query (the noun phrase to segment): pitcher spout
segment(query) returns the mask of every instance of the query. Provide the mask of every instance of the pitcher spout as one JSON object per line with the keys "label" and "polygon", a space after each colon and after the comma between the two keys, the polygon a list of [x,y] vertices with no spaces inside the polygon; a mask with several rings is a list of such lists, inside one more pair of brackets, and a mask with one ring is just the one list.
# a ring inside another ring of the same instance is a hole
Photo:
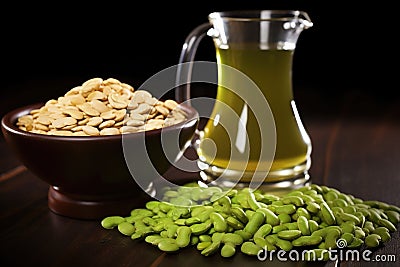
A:
{"label": "pitcher spout", "polygon": [[305,29],[311,28],[313,25],[313,23],[306,12],[300,11],[294,11],[293,14],[293,18],[289,21],[288,21],[283,24],[283,28],[286,30],[291,29],[297,29],[301,31]]}

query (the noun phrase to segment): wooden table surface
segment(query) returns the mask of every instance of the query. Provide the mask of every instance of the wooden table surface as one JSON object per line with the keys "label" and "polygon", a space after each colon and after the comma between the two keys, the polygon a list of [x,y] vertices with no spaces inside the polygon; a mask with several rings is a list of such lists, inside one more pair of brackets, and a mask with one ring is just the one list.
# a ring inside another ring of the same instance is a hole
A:
{"label": "wooden table surface", "polygon": [[[320,263],[286,262],[277,261],[267,262],[260,261],[256,258],[237,253],[233,258],[224,259],[217,254],[209,257],[202,256],[195,248],[184,249],[176,254],[167,254],[142,241],[133,241],[117,232],[103,229],[98,220],[79,220],[61,216],[49,211],[47,204],[47,196],[48,186],[24,167],[14,155],[1,136],[0,141],[0,266],[172,266],[279,266],[400,266],[400,244],[399,231],[395,232],[389,242],[374,251],[370,258],[395,257],[396,262],[382,262],[348,261]],[[305,126],[309,133],[313,143],[311,175],[312,182],[337,188],[341,191],[365,199],[378,200],[400,206],[400,137],[400,102],[398,98],[377,98],[356,91],[331,98],[310,94],[297,100],[297,104]],[[0,100],[2,114],[10,109],[26,103],[14,95]],[[197,179],[197,174],[189,175],[171,168],[166,175]]]}

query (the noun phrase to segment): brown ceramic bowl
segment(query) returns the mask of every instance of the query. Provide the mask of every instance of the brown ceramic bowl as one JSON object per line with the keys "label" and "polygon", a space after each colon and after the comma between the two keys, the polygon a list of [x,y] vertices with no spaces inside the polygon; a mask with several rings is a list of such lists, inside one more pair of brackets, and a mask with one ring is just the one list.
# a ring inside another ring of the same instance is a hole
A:
{"label": "brown ceramic bowl", "polygon": [[[154,130],[120,135],[100,136],[54,136],[32,133],[21,130],[15,125],[18,117],[27,114],[33,109],[40,107],[44,104],[39,103],[14,110],[6,114],[1,121],[2,131],[6,141],[21,162],[37,177],[49,184],[48,201],[49,208],[54,212],[65,216],[83,219],[97,219],[108,215],[129,213],[131,209],[140,206],[151,197],[154,182],[161,177],[171,167],[172,163],[180,158],[192,139],[198,124],[198,112],[190,106],[181,105],[182,109],[188,114],[187,120],[178,124]],[[165,144],[172,144],[176,144],[177,149],[165,149]]]}

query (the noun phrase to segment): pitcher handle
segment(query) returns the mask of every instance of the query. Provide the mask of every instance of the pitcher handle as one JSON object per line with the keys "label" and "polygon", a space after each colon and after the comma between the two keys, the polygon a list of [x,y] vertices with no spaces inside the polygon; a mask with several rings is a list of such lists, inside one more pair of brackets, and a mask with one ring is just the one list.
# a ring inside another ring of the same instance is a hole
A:
{"label": "pitcher handle", "polygon": [[[182,48],[177,69],[176,79],[176,83],[175,96],[176,101],[180,103],[186,101],[187,104],[190,105],[190,86],[191,78],[192,74],[193,62],[198,46],[200,42],[207,33],[211,27],[211,23],[203,23],[192,30],[186,38]],[[188,63],[183,67],[182,63]]]}

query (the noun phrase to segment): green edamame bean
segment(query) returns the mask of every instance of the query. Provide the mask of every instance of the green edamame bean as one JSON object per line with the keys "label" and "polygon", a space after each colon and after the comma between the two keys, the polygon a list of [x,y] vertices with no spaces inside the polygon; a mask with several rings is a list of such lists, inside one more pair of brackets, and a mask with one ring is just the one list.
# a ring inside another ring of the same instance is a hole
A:
{"label": "green edamame bean", "polygon": [[175,224],[168,224],[166,227],[167,236],[171,238],[175,236],[178,228],[179,228],[179,226]]}
{"label": "green edamame bean", "polygon": [[354,237],[352,242],[346,246],[348,247],[346,248],[358,248],[364,244],[364,241],[362,239],[355,237]]}
{"label": "green edamame bean", "polygon": [[233,233],[224,233],[221,239],[222,244],[223,243],[229,243],[235,245],[235,246],[240,245],[244,242],[244,241],[241,235]]}
{"label": "green edamame bean", "polygon": [[311,189],[313,190],[317,193],[322,194],[323,192],[322,188],[320,188],[322,187],[316,184],[311,184],[309,189],[307,190],[311,190]]}
{"label": "green edamame bean", "polygon": [[260,227],[259,228],[254,234],[253,238],[260,237],[264,238],[267,235],[272,232],[272,226],[269,224],[265,224]]}
{"label": "green edamame bean", "polygon": [[240,235],[243,239],[245,241],[246,241],[250,240],[253,236],[253,234],[243,230],[237,230],[233,233]]}
{"label": "green edamame bean", "polygon": [[320,203],[322,219],[322,221],[329,225],[332,225],[336,223],[336,219],[332,211],[326,202],[321,202],[323,203]]}
{"label": "green edamame bean", "polygon": [[252,209],[249,209],[245,210],[245,213],[248,219],[250,220],[253,215],[254,215],[255,211],[251,210]]}
{"label": "green edamame bean", "polygon": [[104,218],[101,222],[102,227],[106,229],[112,229],[120,224],[120,223],[125,222],[125,218],[124,218],[120,216],[111,216]]}
{"label": "green edamame bean", "polygon": [[354,231],[355,238],[356,237],[361,239],[365,239],[366,235],[362,228],[358,227],[360,226],[355,226]]}
{"label": "green edamame bean", "polygon": [[282,201],[283,200],[278,200],[280,199],[277,200],[272,202],[270,206],[269,207],[283,206],[284,205]]}
{"label": "green edamame bean", "polygon": [[363,227],[364,227],[365,222],[367,221],[365,216],[364,216],[362,212],[358,212],[358,211],[353,214],[359,219],[360,223],[359,222],[358,226]]}
{"label": "green edamame bean", "polygon": [[[272,211],[266,208],[261,208],[256,211],[261,212],[265,215],[265,221],[266,223],[272,225],[270,226],[275,226],[280,224],[280,220],[278,216],[280,215],[277,215]],[[285,214],[288,216],[289,216],[289,214]]]}
{"label": "green edamame bean", "polygon": [[284,204],[293,204],[298,207],[300,207],[304,205],[304,201],[301,197],[293,195],[289,195],[291,196],[286,196],[282,198],[283,205]]}
{"label": "green edamame bean", "polygon": [[323,196],[326,202],[327,201],[332,201],[338,198],[338,194],[335,192],[331,190],[330,191],[324,194],[323,195]]}
{"label": "green edamame bean", "polygon": [[[199,218],[201,222],[204,222],[210,219],[210,214],[215,211],[213,207],[211,206],[209,207],[212,209],[207,209],[205,210],[201,213],[196,216],[197,217]],[[193,214],[192,216],[194,216]]]}
{"label": "green edamame bean", "polygon": [[158,203],[158,207],[162,212],[167,213],[171,208],[172,210],[173,205],[170,204],[170,203],[163,201],[162,202],[161,201],[159,205]]}
{"label": "green edamame bean", "polygon": [[264,202],[267,201],[269,202],[266,204],[271,204],[271,203],[280,199],[280,197],[269,193],[263,193],[263,196]]}
{"label": "green edamame bean", "polygon": [[130,223],[125,221],[119,224],[118,227],[119,232],[123,234],[123,235],[130,236],[135,232],[135,226]]}
{"label": "green edamame bean", "polygon": [[298,226],[297,221],[292,222],[283,224],[280,224],[286,226],[287,230],[299,230]]}
{"label": "green edamame bean", "polygon": [[161,237],[167,238],[170,238],[168,235],[166,230],[161,231],[159,234]]}
{"label": "green edamame bean", "polygon": [[374,224],[370,221],[366,221],[364,224],[363,230],[366,231],[364,230],[368,230],[370,233],[374,231],[375,229],[375,228]]}
{"label": "green edamame bean", "polygon": [[297,220],[297,225],[299,230],[301,231],[302,235],[304,235],[306,236],[311,234],[309,226],[309,222],[307,218],[306,217],[301,215]]}
{"label": "green edamame bean", "polygon": [[292,245],[297,247],[306,246],[310,246],[317,245],[321,243],[323,239],[321,236],[300,236],[292,241]]}
{"label": "green edamame bean", "polygon": [[388,218],[388,219],[392,224],[397,225],[400,221],[400,213],[397,212],[392,210],[386,210],[385,212]]}
{"label": "green edamame bean", "polygon": [[[184,208],[184,204],[182,207],[178,207],[174,208],[169,211],[168,211],[167,215],[173,219],[173,220],[177,220],[186,216],[189,215],[190,211],[189,208],[185,207]],[[188,206],[190,206],[189,204]]]}
{"label": "green edamame bean", "polygon": [[245,241],[241,246],[241,252],[243,252],[243,253],[251,256],[255,256],[258,255],[259,251],[263,249],[262,248],[254,243],[250,241]]}
{"label": "green edamame bean", "polygon": [[211,236],[207,235],[199,235],[199,238],[201,242],[209,241],[213,241],[212,240]]}
{"label": "green edamame bean", "polygon": [[226,233],[216,232],[212,234],[212,242],[216,242],[220,243],[222,239],[222,238],[225,234]]}
{"label": "green edamame bean", "polygon": [[[280,214],[277,216],[281,224],[290,223],[292,221],[292,217],[288,214]],[[268,222],[268,217],[267,220]]]}
{"label": "green edamame bean", "polygon": [[165,228],[165,227],[164,223],[158,223],[152,227],[155,232],[160,232],[164,230]]}
{"label": "green edamame bean", "polygon": [[277,206],[275,209],[275,213],[278,214],[290,214],[288,215],[295,213],[296,211],[297,210],[295,205],[291,204],[285,204],[287,205]]}
{"label": "green edamame bean", "polygon": [[361,223],[360,219],[356,216],[355,215],[343,212],[342,213],[338,213],[335,215],[341,219],[341,220],[346,221],[352,221],[356,224],[354,225],[361,225]]}
{"label": "green edamame bean", "polygon": [[367,210],[370,212],[368,213],[370,213],[368,217],[369,220],[377,224],[380,224],[377,222],[382,219],[380,214],[375,209],[371,208]]}
{"label": "green edamame bean", "polygon": [[332,249],[337,247],[337,240],[341,235],[341,231],[337,229],[330,229],[327,233],[325,239],[325,244],[326,248],[330,248]]}
{"label": "green edamame bean", "polygon": [[388,209],[387,210],[395,211],[396,212],[400,214],[400,207],[398,206],[393,205],[389,205]]}
{"label": "green edamame bean", "polygon": [[211,206],[197,206],[199,207],[194,207],[191,212],[191,216],[194,217],[198,217],[200,214],[214,211],[214,208]]}
{"label": "green edamame bean", "polygon": [[306,205],[308,205],[308,203],[310,203],[314,202],[314,200],[311,196],[303,194],[303,195],[300,196],[303,200]]}
{"label": "green edamame bean", "polygon": [[318,192],[314,189],[309,189],[311,190],[304,191],[303,194],[308,195],[313,197],[317,195],[324,193],[322,192]]}
{"label": "green edamame bean", "polygon": [[159,205],[160,203],[159,201],[151,200],[153,201],[148,201],[145,205],[145,206],[148,210],[152,210],[154,213],[154,210],[159,209]]}
{"label": "green edamame bean", "polygon": [[319,229],[313,232],[312,235],[317,235],[323,237],[321,238],[326,238],[327,233],[331,230],[333,229],[337,229],[340,232],[342,232],[341,228],[339,226],[333,225],[331,226],[327,226]]}
{"label": "green edamame bean", "polygon": [[397,229],[395,225],[393,223],[386,219],[380,218],[382,219],[378,220],[378,225],[385,227],[391,232],[395,232]]}
{"label": "green edamame bean", "polygon": [[191,217],[186,219],[185,220],[185,225],[189,226],[194,224],[199,223],[201,222],[200,218],[196,217]]}
{"label": "green edamame bean", "polygon": [[[290,251],[293,247],[292,242],[288,240],[277,237],[275,237],[276,243],[275,245],[285,251]],[[294,231],[292,230],[287,230],[290,231]]]}
{"label": "green edamame bean", "polygon": [[381,238],[382,242],[387,242],[391,237],[389,230],[385,227],[378,227],[374,229],[371,233],[376,234],[378,234]]}
{"label": "green edamame bean", "polygon": [[272,231],[273,234],[276,234],[284,230],[288,230],[287,226],[284,224],[281,225],[273,226]]}
{"label": "green edamame bean", "polygon": [[256,211],[249,221],[245,226],[244,231],[254,234],[257,230],[265,221],[265,215],[263,212],[257,211]]}
{"label": "green edamame bean", "polygon": [[176,245],[177,244],[180,248],[188,246],[191,240],[191,238],[190,238],[192,233],[191,228],[188,226],[182,226],[177,229]]}
{"label": "green edamame bean", "polygon": [[142,219],[142,222],[148,226],[155,226],[157,224],[156,220],[151,217],[146,217]]}
{"label": "green edamame bean", "polygon": [[238,220],[244,224],[246,224],[248,221],[248,219],[245,212],[241,208],[237,207],[233,207],[231,210],[231,212]]}
{"label": "green edamame bean", "polygon": [[240,221],[235,218],[231,216],[228,216],[226,219],[227,224],[232,227],[232,228],[236,230],[243,229],[244,227],[244,226]]}
{"label": "green edamame bean", "polygon": [[318,212],[320,209],[320,205],[315,202],[310,201],[308,202],[307,203],[306,207],[307,211],[308,211],[314,214],[318,213]]}
{"label": "green edamame bean", "polygon": [[371,234],[365,237],[365,244],[367,247],[374,248],[380,246],[381,236],[377,234]]}
{"label": "green edamame bean", "polygon": [[284,230],[277,233],[278,237],[285,240],[293,240],[301,236],[302,234],[303,233],[299,230]]}
{"label": "green edamame bean", "polygon": [[211,245],[213,243],[210,241],[201,241],[203,242],[199,242],[196,246],[197,249],[199,250],[203,250]]}
{"label": "green edamame bean", "polygon": [[320,228],[322,229],[318,229],[314,231],[311,235],[314,236],[322,236],[320,237],[325,238],[326,234],[326,229],[324,228]]}
{"label": "green edamame bean", "polygon": [[261,237],[254,237],[253,240],[254,243],[260,247],[267,251],[272,251],[277,249],[276,246],[275,246],[269,242],[265,239]]}
{"label": "green edamame bean", "polygon": [[304,195],[302,191],[298,190],[291,190],[293,191],[289,192],[284,196],[283,195],[283,199],[284,197],[293,196],[299,196],[299,197]]}
{"label": "green edamame bean", "polygon": [[130,215],[132,216],[149,217],[153,216],[155,214],[151,211],[146,209],[140,208],[136,209],[135,209],[131,211]]}
{"label": "green edamame bean", "polygon": [[342,207],[343,208],[348,206],[348,204],[344,199],[338,198],[333,200],[332,201],[332,206],[338,207]]}
{"label": "green edamame bean", "polygon": [[157,245],[160,250],[166,252],[174,252],[179,250],[179,246],[176,243],[174,239],[164,238],[166,239],[161,240]]}
{"label": "green edamame bean", "polygon": [[231,245],[233,244],[226,243],[226,245],[225,243],[221,249],[221,253],[220,251],[221,256],[225,258],[232,257],[235,253],[236,251],[235,246]]}
{"label": "green edamame bean", "polygon": [[363,214],[366,218],[369,218],[371,215],[370,211],[368,209],[362,208],[356,208],[357,210],[357,212],[359,212]]}
{"label": "green edamame bean", "polygon": [[177,225],[182,226],[186,225],[186,219],[182,218],[178,219],[177,219],[173,222]]}
{"label": "green edamame bean", "polygon": [[203,234],[209,230],[212,226],[212,224],[210,220],[207,221],[203,223],[195,224],[194,224],[188,227],[190,227],[193,234],[198,235]]}
{"label": "green edamame bean", "polygon": [[250,209],[250,207],[247,199],[248,195],[242,192],[236,195],[236,200],[240,205],[242,208],[246,209]]}
{"label": "green edamame bean", "polygon": [[340,207],[330,206],[331,209],[334,214],[335,215],[339,213],[343,213],[344,212],[343,208]]}
{"label": "green edamame bean", "polygon": [[315,231],[319,229],[319,227],[318,223],[314,220],[311,219],[309,220],[308,221],[310,231],[310,235],[311,234]]}
{"label": "green edamame bean", "polygon": [[224,232],[227,230],[228,226],[227,222],[225,220],[221,214],[215,212],[211,212],[213,213],[210,213],[210,218],[215,230],[218,232]]}
{"label": "green edamame bean", "polygon": [[[363,201],[363,204],[370,206],[372,208],[381,208],[383,205],[383,203],[379,201],[373,200],[367,200]],[[385,207],[388,207],[386,203]]]}
{"label": "green edamame bean", "polygon": [[307,218],[307,219],[311,219],[311,215],[310,214],[305,208],[301,207],[300,206],[292,216],[293,219],[297,221],[297,220],[299,216],[303,216]]}
{"label": "green edamame bean", "polygon": [[255,211],[260,208],[261,208],[261,206],[256,199],[254,193],[250,191],[248,192],[247,201],[250,207],[253,211]]}
{"label": "green edamame bean", "polygon": [[150,244],[158,246],[159,242],[163,240],[164,238],[159,235],[155,234],[156,235],[149,235],[145,237],[145,242],[150,243]]}
{"label": "green edamame bean", "polygon": [[353,233],[355,229],[355,223],[352,221],[346,221],[348,222],[344,222],[341,224],[340,225],[341,228],[344,233]]}
{"label": "green edamame bean", "polygon": [[231,200],[228,196],[224,195],[218,199],[214,205],[216,204],[220,205],[221,209],[220,207],[221,212],[228,213],[230,213],[231,205]]}
{"label": "green edamame bean", "polygon": [[342,193],[340,193],[338,197],[341,199],[345,200],[348,205],[353,205],[355,204],[353,200],[354,196],[348,194]]}
{"label": "green edamame bean", "polygon": [[218,251],[219,248],[221,243],[219,242],[212,242],[209,246],[202,250],[201,254],[205,256],[209,256],[213,254],[217,251]]}
{"label": "green edamame bean", "polygon": [[353,213],[357,212],[357,208],[354,206],[345,206],[347,207],[343,207],[343,212],[344,212],[351,214],[355,214]]}
{"label": "green edamame bean", "polygon": [[344,233],[339,237],[344,240],[345,240],[347,245],[352,243],[354,239],[354,235],[351,233]]}

